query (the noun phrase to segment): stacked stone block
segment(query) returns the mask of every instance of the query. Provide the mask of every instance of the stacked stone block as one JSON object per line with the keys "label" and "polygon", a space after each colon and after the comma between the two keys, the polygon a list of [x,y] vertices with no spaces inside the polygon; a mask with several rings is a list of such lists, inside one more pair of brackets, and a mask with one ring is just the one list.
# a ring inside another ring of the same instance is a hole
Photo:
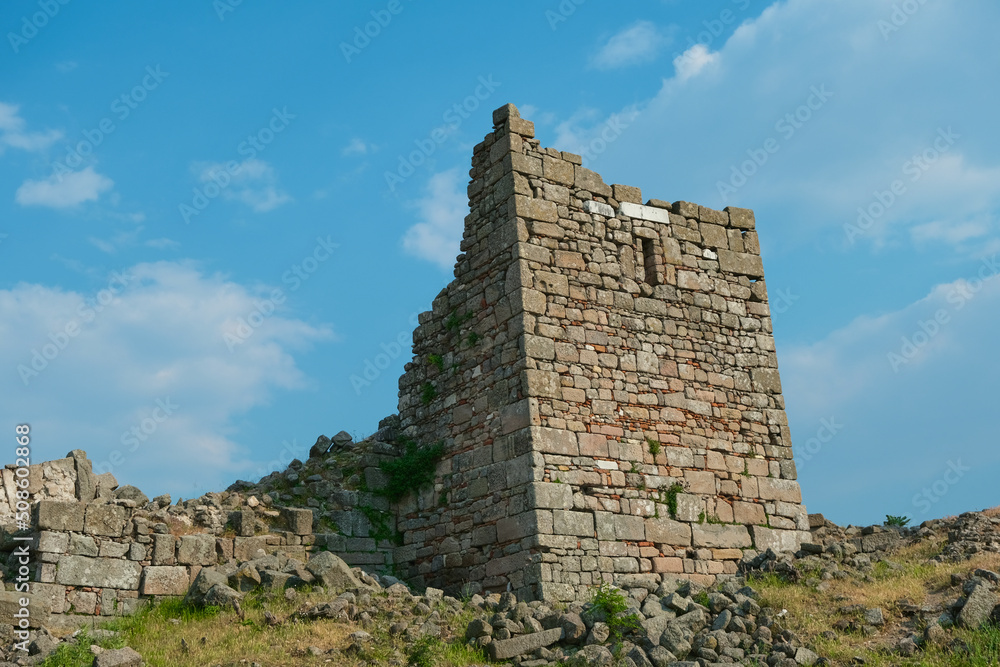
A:
{"label": "stacked stone block", "polygon": [[[202,567],[234,559],[245,561],[257,557],[259,550],[269,553],[279,552],[305,561],[316,536],[312,535],[312,512],[307,509],[284,508],[280,511],[283,529],[256,536],[218,536],[208,533],[174,535],[138,515],[131,501],[101,501],[51,500],[37,501],[34,509],[32,541],[29,551],[33,576],[29,596],[38,611],[36,623],[44,623],[50,614],[114,615],[131,613],[142,600],[155,596],[183,596]],[[9,605],[24,594],[9,590],[0,594]]]}
{"label": "stacked stone block", "polygon": [[514,588],[519,597],[569,600],[584,594],[586,586],[641,572],[683,575],[709,583],[719,574],[734,573],[744,549],[794,550],[809,531],[797,481],[778,370],[754,213],[733,207],[718,211],[686,202],[643,201],[639,188],[606,184],[575,155],[541,147],[530,124],[509,104],[494,112],[494,131],[474,149],[465,232],[453,282],[438,297],[414,334],[414,357],[400,381],[399,411],[405,433],[423,442],[444,441],[447,453],[439,468],[438,486],[399,511],[406,545],[396,556],[413,577],[442,588],[476,581],[488,589]]}

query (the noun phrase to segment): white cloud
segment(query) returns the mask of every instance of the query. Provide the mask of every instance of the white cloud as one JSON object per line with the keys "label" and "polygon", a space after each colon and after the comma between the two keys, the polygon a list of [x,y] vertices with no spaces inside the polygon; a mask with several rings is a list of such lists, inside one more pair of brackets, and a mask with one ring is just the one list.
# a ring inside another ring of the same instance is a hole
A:
{"label": "white cloud", "polygon": [[23,206],[42,206],[54,208],[71,208],[87,201],[96,201],[102,193],[111,189],[115,183],[109,178],[98,173],[91,166],[79,171],[75,171],[64,174],[54,174],[44,180],[26,180],[18,189],[15,196],[16,202]]}
{"label": "white cloud", "polygon": [[74,70],[78,67],[78,63],[74,61],[64,61],[62,62],[56,63],[55,68],[61,73],[68,73]]}
{"label": "white cloud", "polygon": [[938,241],[942,241],[951,245],[957,245],[969,240],[982,237],[990,233],[990,226],[985,220],[977,220],[961,222],[951,222],[939,220],[915,226],[911,230],[911,235],[916,243],[932,243]]}
{"label": "white cloud", "polygon": [[345,156],[352,155],[364,155],[368,153],[372,150],[371,146],[359,138],[354,138],[341,150],[341,154]]}
{"label": "white cloud", "polygon": [[406,251],[414,255],[433,262],[445,269],[452,268],[459,253],[465,217],[468,212],[468,199],[463,190],[464,183],[459,169],[452,169],[447,171],[434,174],[431,178],[427,190],[427,196],[419,200],[415,204],[422,221],[409,228],[403,237],[403,244]]}
{"label": "white cloud", "polygon": [[7,104],[0,102],[0,153],[2,153],[5,147],[12,147],[31,152],[39,152],[45,150],[56,141],[63,137],[63,132],[56,130],[47,130],[43,132],[26,132],[26,122],[18,114],[19,106]]}
{"label": "white cloud", "polygon": [[[967,270],[968,277],[933,287],[925,297],[898,309],[871,316],[862,316],[811,344],[779,346],[782,382],[792,429],[794,449],[804,490],[821,503],[812,511],[841,512],[840,521],[873,521],[881,517],[875,514],[859,517],[857,511],[913,515],[917,507],[910,500],[923,486],[934,481],[949,460],[978,461],[985,473],[999,464],[992,421],[981,417],[992,413],[996,377],[1000,373],[1000,358],[995,353],[996,312],[1000,310],[1000,256],[993,256]],[[966,489],[951,491],[946,503],[935,506],[933,514],[917,515],[921,520],[984,505],[994,485],[971,481]],[[875,509],[862,511],[857,505],[853,516],[844,514],[839,504],[846,489],[834,479],[849,482],[858,503]],[[821,432],[821,420],[834,420],[845,428],[832,438]],[[784,322],[796,317],[794,308],[784,315]]]}
{"label": "white cloud", "polygon": [[673,62],[675,68],[677,79],[682,82],[687,80],[697,75],[708,66],[719,61],[719,53],[710,52],[706,46],[702,44],[696,44],[675,58]]}
{"label": "white cloud", "polygon": [[[639,103],[643,112],[602,158],[602,170],[615,181],[657,187],[648,196],[694,201],[710,207],[747,206],[771,215],[782,245],[839,234],[843,248],[851,244],[843,228],[859,219],[858,208],[868,206],[896,180],[904,180],[907,190],[858,242],[878,244],[912,242],[910,228],[938,220],[954,223],[990,217],[1000,204],[1000,136],[987,110],[1000,101],[994,89],[970,88],[967,82],[995,78],[998,63],[981,16],[955,2],[929,3],[885,40],[878,24],[892,15],[892,3],[834,3],[830,0],[789,0],[776,2],[711,48],[697,44],[676,59],[676,71],[650,100]],[[945,148],[915,182],[911,179],[913,157],[933,156],[938,148]],[[975,55],[963,54],[946,48],[948,38],[969,40],[974,33]],[[950,127],[959,136],[954,142],[944,137]],[[990,7],[990,18],[1000,16],[1000,7]],[[768,139],[775,152],[762,151]],[[962,71],[962,77],[947,76],[948,71]],[[929,86],[936,91],[931,101],[927,96]]]}
{"label": "white cloud", "polygon": [[[218,275],[206,275],[188,263],[160,262],[134,266],[122,272],[125,284],[101,280],[90,293],[70,292],[50,285],[22,283],[0,293],[0,363],[10,370],[0,382],[5,399],[0,405],[4,421],[29,421],[38,437],[34,456],[40,460],[55,458],[76,447],[85,448],[95,464],[109,461],[115,449],[126,459],[112,471],[122,483],[133,483],[151,494],[191,487],[193,481],[203,488],[223,488],[237,476],[250,476],[261,464],[273,458],[273,452],[247,452],[239,443],[239,420],[251,410],[268,404],[276,392],[307,389],[309,380],[296,364],[293,351],[333,339],[331,326],[306,323],[287,314],[281,305],[261,322],[252,314],[264,312],[259,305],[274,288],[251,289]],[[121,441],[124,434],[150,417],[158,401],[168,399],[180,407],[133,451]],[[239,333],[240,319],[259,324],[231,353],[223,335]],[[30,368],[36,351],[50,357],[36,376],[28,375],[27,387],[19,377],[19,366]],[[64,334],[71,323],[78,328],[74,337]]]}
{"label": "white cloud", "polygon": [[591,59],[591,65],[598,69],[609,70],[636,64],[653,61],[662,47],[668,42],[656,25],[648,21],[639,21],[634,24],[622,30],[611,37]]}
{"label": "white cloud", "polygon": [[255,212],[262,213],[272,210],[292,200],[291,196],[278,186],[278,178],[273,166],[265,161],[254,159],[250,159],[241,163],[240,170],[234,175],[228,172],[224,163],[215,163],[197,162],[192,164],[192,168],[201,183],[206,184],[212,182],[214,176],[224,175],[229,177],[230,181],[226,187],[221,188],[223,198],[232,201],[238,201],[252,208]]}
{"label": "white cloud", "polygon": [[598,109],[587,107],[579,109],[566,119],[556,124],[556,139],[554,144],[563,150],[581,155],[584,159],[586,167],[594,167],[597,159],[627,131],[632,122],[640,113],[639,107],[634,105],[605,117]]}

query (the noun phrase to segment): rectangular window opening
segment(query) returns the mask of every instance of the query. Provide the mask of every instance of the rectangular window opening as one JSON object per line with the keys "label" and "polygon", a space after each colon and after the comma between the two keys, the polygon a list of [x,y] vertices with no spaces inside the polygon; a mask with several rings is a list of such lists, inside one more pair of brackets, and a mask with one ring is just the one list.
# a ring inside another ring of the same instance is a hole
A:
{"label": "rectangular window opening", "polygon": [[643,264],[645,276],[645,282],[652,286],[659,285],[657,273],[655,245],[652,239],[643,238],[641,241],[643,260]]}

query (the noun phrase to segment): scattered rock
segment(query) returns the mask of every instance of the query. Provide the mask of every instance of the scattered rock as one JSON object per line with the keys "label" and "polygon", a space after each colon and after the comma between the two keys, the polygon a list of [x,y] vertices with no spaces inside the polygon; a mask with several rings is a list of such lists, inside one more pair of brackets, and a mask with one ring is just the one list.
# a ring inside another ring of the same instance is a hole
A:
{"label": "scattered rock", "polygon": [[139,667],[142,663],[142,656],[132,648],[128,647],[119,649],[105,650],[95,657],[92,667]]}
{"label": "scattered rock", "polygon": [[975,629],[979,627],[989,620],[994,608],[998,603],[997,595],[993,592],[990,584],[981,581],[973,587],[956,619],[956,624],[960,627]]}

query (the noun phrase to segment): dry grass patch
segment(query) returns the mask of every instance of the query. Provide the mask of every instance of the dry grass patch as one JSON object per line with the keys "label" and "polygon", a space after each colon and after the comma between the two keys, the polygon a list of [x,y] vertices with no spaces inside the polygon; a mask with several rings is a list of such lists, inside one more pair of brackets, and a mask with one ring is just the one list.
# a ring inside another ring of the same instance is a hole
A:
{"label": "dry grass patch", "polygon": [[[244,619],[231,610],[194,609],[175,599],[165,600],[133,616],[116,619],[110,626],[122,634],[116,644],[130,646],[139,652],[150,667],[245,667],[253,661],[271,667],[283,666],[310,667],[316,665],[359,666],[363,664],[385,665],[396,659],[405,664],[413,641],[404,636],[391,636],[387,630],[394,620],[406,620],[412,624],[423,622],[423,617],[402,617],[415,604],[374,595],[373,604],[379,611],[372,623],[365,625],[327,619],[297,621],[290,616],[295,610],[328,601],[329,595],[299,595],[293,603],[281,598],[263,600],[252,593],[244,601]],[[425,648],[425,654],[433,655],[435,667],[457,667],[486,661],[481,653],[461,643],[448,644],[433,639]],[[474,613],[470,610],[454,615],[440,606],[442,638],[449,641],[464,630]],[[55,655],[44,667],[89,667],[93,658],[83,649]],[[373,638],[360,654],[344,652],[352,643],[348,635],[360,630],[368,632]],[[282,622],[271,627],[264,618],[267,610]],[[323,655],[313,656],[306,652],[312,645],[322,650]]]}
{"label": "dry grass patch", "polygon": [[[781,620],[783,625],[817,648],[818,652],[839,664],[851,664],[854,656],[862,656],[873,667],[896,665],[980,665],[971,657],[972,662],[951,662],[944,659],[948,652],[933,648],[908,661],[887,651],[887,646],[894,646],[898,640],[913,633],[920,634],[924,628],[902,612],[902,604],[948,604],[962,593],[950,583],[952,574],[965,575],[977,568],[1000,569],[1000,554],[985,553],[960,563],[929,563],[928,558],[940,553],[944,541],[935,543],[923,542],[900,549],[889,557],[889,562],[877,561],[866,575],[853,574],[848,578],[830,580],[818,588],[820,581],[814,571],[798,584],[789,584],[772,575],[756,578],[750,583],[761,593],[763,605],[787,611]],[[876,636],[868,636],[859,631],[844,631],[829,635],[838,619],[860,622],[863,612],[844,614],[839,610],[852,605],[883,610],[886,624]],[[992,638],[989,630],[972,633],[955,631],[955,636],[963,638],[972,646],[984,644],[984,665],[996,665],[1000,654],[989,655],[993,645],[1000,651],[1000,632],[994,629]]]}

